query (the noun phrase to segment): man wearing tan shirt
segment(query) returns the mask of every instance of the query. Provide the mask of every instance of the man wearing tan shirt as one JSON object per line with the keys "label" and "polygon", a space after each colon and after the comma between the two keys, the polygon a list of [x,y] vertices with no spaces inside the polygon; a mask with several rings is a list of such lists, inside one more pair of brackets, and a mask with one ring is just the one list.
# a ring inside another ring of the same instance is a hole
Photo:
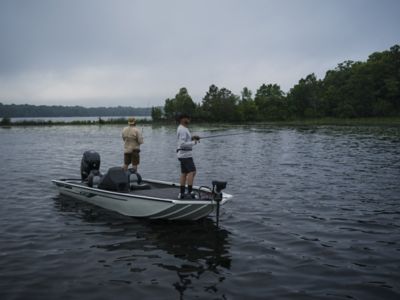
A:
{"label": "man wearing tan shirt", "polygon": [[130,164],[132,164],[133,169],[137,170],[137,166],[139,165],[140,161],[140,145],[143,144],[143,138],[141,132],[136,127],[136,121],[134,117],[129,117],[128,122],[129,126],[125,127],[122,132],[122,138],[124,142],[124,163],[123,167],[126,172]]}

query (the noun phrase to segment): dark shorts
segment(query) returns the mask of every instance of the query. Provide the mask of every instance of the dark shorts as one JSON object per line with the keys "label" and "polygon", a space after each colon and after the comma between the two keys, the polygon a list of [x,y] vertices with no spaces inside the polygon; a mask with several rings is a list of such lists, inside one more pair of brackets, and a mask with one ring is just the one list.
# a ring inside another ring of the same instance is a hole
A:
{"label": "dark shorts", "polygon": [[197,171],[192,157],[189,158],[179,158],[179,159],[181,166],[181,173],[186,174]]}
{"label": "dark shorts", "polygon": [[134,150],[133,152],[129,153],[124,153],[124,164],[127,165],[131,164],[134,165],[138,165],[140,162],[140,158],[139,151]]}

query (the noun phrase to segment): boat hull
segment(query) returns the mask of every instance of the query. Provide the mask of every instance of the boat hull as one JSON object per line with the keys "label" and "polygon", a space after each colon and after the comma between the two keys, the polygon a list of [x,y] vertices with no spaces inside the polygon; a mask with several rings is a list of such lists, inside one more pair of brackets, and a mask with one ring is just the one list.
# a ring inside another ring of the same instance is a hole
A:
{"label": "boat hull", "polygon": [[[89,187],[75,182],[71,182],[67,180],[52,180],[59,190],[60,194],[98,206],[127,216],[143,218],[156,219],[181,220],[197,220],[205,217],[212,213],[216,208],[217,203],[213,199],[203,200],[181,200],[164,198],[152,197],[136,194],[134,192],[124,193],[108,191]],[[224,192],[221,204],[224,204],[233,197]],[[150,180],[146,182],[154,182],[167,185],[176,186],[175,184],[166,182]]]}

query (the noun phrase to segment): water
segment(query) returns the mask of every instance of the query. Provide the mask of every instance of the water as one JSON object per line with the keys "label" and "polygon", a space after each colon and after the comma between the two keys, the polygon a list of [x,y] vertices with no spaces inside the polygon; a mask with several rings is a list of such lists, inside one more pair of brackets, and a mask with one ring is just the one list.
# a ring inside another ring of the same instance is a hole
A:
{"label": "water", "polygon": [[[204,140],[195,148],[195,160],[198,170],[197,183],[209,185],[211,179],[224,179],[228,181],[227,191],[235,196],[234,200],[223,207],[220,228],[216,228],[212,217],[199,222],[153,222],[129,218],[60,196],[50,182],[53,178],[78,177],[81,155],[86,149],[95,149],[102,155],[102,170],[122,163],[120,132],[121,126],[55,126],[0,129],[0,299],[278,299],[400,299],[400,127],[378,127],[194,127],[193,131],[202,135],[243,132],[247,134]],[[144,127],[145,143],[142,148],[140,170],[144,177],[167,180],[178,180],[179,166],[175,157],[175,127]]]}

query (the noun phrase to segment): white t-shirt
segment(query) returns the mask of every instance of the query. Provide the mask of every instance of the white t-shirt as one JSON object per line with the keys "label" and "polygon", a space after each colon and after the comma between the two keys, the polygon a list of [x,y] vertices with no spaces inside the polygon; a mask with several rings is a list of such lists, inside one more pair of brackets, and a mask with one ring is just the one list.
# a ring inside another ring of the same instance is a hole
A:
{"label": "white t-shirt", "polygon": [[192,157],[192,148],[195,143],[196,142],[192,141],[190,132],[187,127],[183,126],[184,125],[179,125],[177,129],[177,157],[180,158],[188,158]]}

